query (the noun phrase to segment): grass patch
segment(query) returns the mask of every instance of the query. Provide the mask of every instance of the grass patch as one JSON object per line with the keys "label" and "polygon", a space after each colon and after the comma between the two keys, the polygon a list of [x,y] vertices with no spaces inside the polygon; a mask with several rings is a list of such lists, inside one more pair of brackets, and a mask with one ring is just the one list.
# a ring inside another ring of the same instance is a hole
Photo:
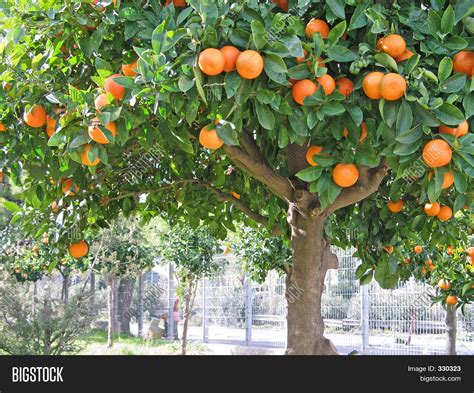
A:
{"label": "grass patch", "polygon": [[[114,342],[124,344],[144,346],[148,346],[157,347],[170,344],[170,342],[166,340],[162,339],[158,339],[150,340],[129,335],[121,333],[114,334]],[[82,337],[82,341],[84,341],[88,344],[107,344],[108,336],[107,332],[102,330],[94,329],[86,335]]]}

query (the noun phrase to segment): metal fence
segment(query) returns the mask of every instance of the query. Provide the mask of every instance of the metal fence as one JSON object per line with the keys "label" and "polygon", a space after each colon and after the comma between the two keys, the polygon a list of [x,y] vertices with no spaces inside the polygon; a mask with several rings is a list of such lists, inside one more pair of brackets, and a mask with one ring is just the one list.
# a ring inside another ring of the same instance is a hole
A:
{"label": "metal fence", "polygon": [[[439,305],[431,306],[427,292],[431,289],[425,285],[410,281],[393,290],[383,290],[375,282],[361,287],[354,278],[356,268],[359,263],[350,251],[336,250],[340,261],[340,269],[328,271],[322,309],[326,327],[325,334],[335,345],[340,353],[356,352],[362,354],[417,354],[421,355],[444,354],[446,341],[445,310]],[[262,285],[250,281],[246,275],[234,268],[217,277],[202,280],[198,287],[190,331],[190,338],[212,343],[228,343],[240,345],[276,347],[281,348],[286,345],[286,307],[284,278],[272,271]],[[458,314],[457,350],[459,354],[474,354],[474,306],[466,307],[466,315]],[[230,266],[236,266],[235,261],[231,261]]]}

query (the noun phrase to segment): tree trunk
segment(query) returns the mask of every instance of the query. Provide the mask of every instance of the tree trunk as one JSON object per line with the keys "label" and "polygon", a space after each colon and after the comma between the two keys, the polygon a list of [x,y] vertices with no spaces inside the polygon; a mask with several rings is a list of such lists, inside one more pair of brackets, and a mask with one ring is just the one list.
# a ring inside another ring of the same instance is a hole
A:
{"label": "tree trunk", "polygon": [[44,306],[43,313],[42,317],[44,321],[44,342],[43,355],[51,355],[52,349],[52,317],[51,293],[51,288],[49,283],[46,288],[44,300]]}
{"label": "tree trunk", "polygon": [[67,304],[69,299],[69,277],[70,276],[66,275],[64,277],[63,275],[62,291],[61,298],[64,304]]}
{"label": "tree trunk", "polygon": [[117,305],[118,332],[130,335],[130,323],[132,315],[131,311],[131,307],[132,301],[135,282],[135,278],[122,278],[119,284],[117,294],[118,294]]}
{"label": "tree trunk", "polygon": [[110,275],[107,279],[107,283],[108,317],[108,340],[107,345],[110,349],[113,345],[113,339],[115,327],[114,308],[114,278]]}
{"label": "tree trunk", "polygon": [[143,320],[144,298],[144,276],[142,272],[140,272],[138,279],[138,313],[137,317],[138,321],[138,336],[141,337],[143,336]]}
{"label": "tree trunk", "polygon": [[189,322],[191,316],[192,308],[191,302],[193,291],[194,283],[194,279],[189,279],[186,293],[185,298],[185,303],[184,320],[183,324],[182,345],[182,355],[186,355],[187,347],[187,337]]}
{"label": "tree trunk", "polygon": [[456,355],[456,340],[457,326],[456,307],[451,305],[447,305],[446,317],[445,321],[447,334],[446,341],[446,355]]}
{"label": "tree trunk", "polygon": [[90,305],[91,313],[92,315],[96,315],[95,295],[96,291],[96,280],[95,273],[93,272],[91,272],[90,277]]}
{"label": "tree trunk", "polygon": [[[286,284],[286,297],[288,304],[287,324],[288,330],[286,355],[336,355],[337,351],[331,342],[324,335],[324,324],[321,311],[321,301],[324,288],[324,280],[328,269],[338,267],[338,259],[331,251],[323,236],[324,228],[324,217],[316,214],[309,208],[299,209],[300,205],[305,205],[305,200],[300,200],[298,206],[292,203],[288,215],[288,221],[291,227],[291,239],[293,259],[293,266],[287,275]],[[303,199],[307,193],[299,196]]]}

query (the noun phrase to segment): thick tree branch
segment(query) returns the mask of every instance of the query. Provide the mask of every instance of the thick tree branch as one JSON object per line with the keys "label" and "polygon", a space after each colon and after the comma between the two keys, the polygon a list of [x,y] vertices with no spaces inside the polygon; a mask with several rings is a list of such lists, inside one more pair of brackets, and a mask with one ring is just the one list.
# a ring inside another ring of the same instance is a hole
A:
{"label": "thick tree branch", "polygon": [[224,150],[230,160],[234,162],[234,164],[265,185],[275,194],[288,203],[292,200],[293,187],[289,179],[279,174],[257,156],[250,155],[239,147],[233,146],[225,145]]}
{"label": "thick tree branch", "polygon": [[361,201],[377,191],[388,171],[388,167],[384,158],[381,163],[377,168],[371,169],[365,167],[360,170],[360,174],[358,182],[352,187],[344,189],[334,202],[325,209],[322,214],[325,218],[337,210]]}
{"label": "thick tree branch", "polygon": [[307,145],[301,146],[295,143],[289,143],[285,149],[285,153],[287,157],[289,168],[289,172],[292,177],[297,173],[302,170],[308,167],[308,163],[306,160],[306,153],[308,149]]}
{"label": "thick tree branch", "polygon": [[[268,218],[254,211],[244,203],[238,199],[234,198],[233,196],[222,191],[209,184],[198,179],[183,179],[170,184],[164,185],[164,186],[152,189],[148,189],[127,193],[111,198],[110,201],[123,199],[129,197],[136,197],[141,195],[160,192],[172,189],[178,186],[189,184],[195,184],[206,189],[214,194],[218,200],[225,202],[230,202],[250,218],[256,222],[264,226],[268,226]],[[271,231],[272,235],[277,236],[282,234],[281,228],[276,224]]]}

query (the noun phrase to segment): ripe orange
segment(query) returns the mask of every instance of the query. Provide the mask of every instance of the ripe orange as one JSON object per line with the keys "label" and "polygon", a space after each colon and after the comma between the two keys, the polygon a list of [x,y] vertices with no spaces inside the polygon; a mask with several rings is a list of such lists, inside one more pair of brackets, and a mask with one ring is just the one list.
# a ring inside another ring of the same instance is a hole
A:
{"label": "ripe orange", "polygon": [[381,97],[380,85],[384,75],[383,73],[378,71],[368,73],[363,80],[363,85],[362,83],[363,90],[366,96],[372,99],[380,99]]}
{"label": "ripe orange", "polygon": [[[358,142],[361,143],[365,140],[368,134],[368,131],[367,126],[365,122],[362,122],[361,125],[361,132],[360,137]],[[346,137],[348,137],[348,130],[346,127],[343,132],[343,136]]]}
{"label": "ripe orange", "polygon": [[229,45],[222,47],[220,50],[225,60],[225,65],[223,71],[227,72],[231,72],[235,70],[236,68],[236,62],[238,57],[241,53],[241,51],[237,48],[234,46]]}
{"label": "ripe orange", "polygon": [[122,73],[126,76],[131,77],[135,77],[137,74],[137,70],[136,72],[138,61],[138,60],[135,61],[129,64],[122,64],[121,70],[122,68]]}
{"label": "ripe orange", "polygon": [[199,136],[199,141],[202,146],[209,149],[214,150],[219,149],[224,143],[219,137],[216,131],[216,129],[210,129],[211,125],[207,125],[201,129]]}
{"label": "ripe orange", "polygon": [[[454,184],[454,174],[452,170],[445,172],[443,175],[443,182],[441,187],[442,189],[446,189],[450,187]],[[428,175],[428,180],[432,180],[431,179],[433,175],[433,172],[429,172]]]}
{"label": "ripe orange", "polygon": [[425,204],[424,209],[425,214],[432,217],[437,216],[440,211],[441,207],[439,203],[437,202],[432,202],[434,203],[429,203]]}
{"label": "ripe orange", "polygon": [[354,88],[354,83],[348,78],[343,77],[343,78],[338,79],[337,78],[336,83],[338,90],[338,92],[346,96],[346,97],[350,95],[353,92]]}
{"label": "ripe orange", "polygon": [[453,295],[448,295],[446,299],[446,303],[449,305],[455,305],[458,303],[458,299],[457,296]]}
{"label": "ripe orange", "polygon": [[449,127],[445,125],[442,125],[438,128],[440,133],[452,135],[458,137],[460,137],[467,134],[469,130],[469,126],[466,120],[465,121],[461,123],[458,127],[454,128]]}
{"label": "ripe orange", "polygon": [[2,171],[0,171],[0,183],[4,182],[3,181],[3,178],[4,176]]}
{"label": "ripe orange", "polygon": [[445,221],[449,220],[452,216],[453,214],[452,209],[448,206],[441,206],[439,213],[438,212],[437,216],[440,221]]}
{"label": "ripe orange", "polygon": [[287,13],[289,9],[288,4],[288,0],[272,0],[272,3],[278,4],[276,5]]}
{"label": "ripe orange", "polygon": [[185,0],[167,0],[165,4],[165,7],[169,5],[173,2],[175,8],[176,7],[186,7],[187,3]]}
{"label": "ripe orange", "polygon": [[324,74],[324,75],[318,78],[317,79],[318,85],[322,86],[324,91],[325,95],[329,95],[335,90],[336,86],[334,79],[328,74]]}
{"label": "ripe orange", "polygon": [[48,137],[50,137],[54,134],[56,127],[57,123],[56,119],[53,118],[49,116],[47,116],[46,129],[46,130]]}
{"label": "ripe orange", "polygon": [[426,266],[430,266],[433,265],[432,259],[428,259],[425,263]]}
{"label": "ripe orange", "polygon": [[297,82],[293,85],[292,90],[292,95],[294,100],[300,105],[304,105],[304,99],[312,95],[316,92],[318,88],[316,84],[312,81],[308,79],[304,79]]}
{"label": "ripe orange", "polygon": [[241,199],[241,195],[234,191],[232,191],[231,194],[235,199]]}
{"label": "ripe orange", "polygon": [[[101,129],[99,127],[100,121],[97,117],[93,119],[93,123],[88,129],[88,133],[91,139],[96,142],[100,144],[109,144],[110,142],[105,135]],[[114,137],[116,136],[117,132],[115,123],[111,120],[105,127],[106,129],[112,133]]]}
{"label": "ripe orange", "polygon": [[6,130],[6,128],[4,124],[0,123],[0,132],[5,132]]}
{"label": "ripe orange", "polygon": [[391,34],[385,37],[384,37],[382,41],[380,46],[382,51],[395,58],[404,54],[406,50],[406,43],[404,39],[399,35],[395,34]]}
{"label": "ripe orange", "polygon": [[414,54],[413,52],[407,49],[402,55],[395,57],[396,62],[399,63],[407,60],[413,56]]}
{"label": "ripe orange", "polygon": [[94,102],[96,111],[99,112],[101,111],[102,107],[103,107],[110,104],[109,103],[108,95],[104,93],[105,94],[99,94],[101,95],[97,96]]}
{"label": "ripe orange", "polygon": [[401,75],[394,73],[387,73],[382,79],[380,83],[380,93],[382,97],[386,100],[391,101],[397,100],[402,97],[405,93],[407,86],[406,80]]}
{"label": "ripe orange", "polygon": [[336,184],[341,187],[345,188],[353,186],[357,181],[359,177],[359,171],[356,165],[352,164],[339,163],[335,167],[332,174],[333,179]]}
{"label": "ripe orange", "polygon": [[425,275],[427,272],[426,268],[424,267],[423,266],[420,270],[423,275]]}
{"label": "ripe orange", "polygon": [[314,145],[309,147],[306,153],[306,159],[308,163],[312,166],[317,166],[317,163],[314,161],[313,157],[315,154],[319,154],[323,149],[323,147],[321,146]]}
{"label": "ripe orange", "polygon": [[85,145],[81,154],[81,159],[83,164],[87,166],[96,166],[102,161],[97,157],[93,160],[95,161],[90,161],[88,154],[91,148],[91,146],[92,145],[89,144]]}
{"label": "ripe orange", "polygon": [[404,205],[404,204],[403,200],[400,199],[396,201],[392,201],[390,200],[387,202],[387,206],[389,210],[393,213],[397,213],[399,212],[403,209]]}
{"label": "ripe orange", "polygon": [[423,250],[422,246],[418,245],[414,247],[414,250],[416,254],[421,254]]}
{"label": "ripe orange", "polygon": [[45,109],[40,105],[34,105],[29,111],[24,113],[24,122],[29,126],[33,128],[40,128],[44,126],[47,120],[47,115]]}
{"label": "ripe orange", "polygon": [[440,279],[438,283],[438,287],[442,290],[448,291],[451,287],[451,285],[448,280],[444,279]]}
{"label": "ripe orange", "polygon": [[427,166],[434,168],[441,167],[447,165],[451,161],[452,157],[452,150],[450,146],[445,140],[435,139],[428,142],[425,146],[423,150],[422,157]]}
{"label": "ripe orange", "polygon": [[264,68],[264,61],[262,56],[258,52],[251,50],[246,50],[239,55],[236,62],[236,68],[238,73],[242,78],[247,79],[254,79],[261,75]]}
{"label": "ripe orange", "polygon": [[311,38],[315,33],[319,33],[322,37],[323,38],[327,38],[329,34],[329,25],[324,21],[320,19],[311,19],[308,23],[305,28],[305,33],[308,38]]}
{"label": "ripe orange", "polygon": [[448,246],[446,251],[448,255],[453,255],[455,250],[454,246],[450,245],[451,246]]}
{"label": "ripe orange", "polygon": [[107,93],[111,94],[114,98],[118,100],[122,100],[125,94],[125,88],[117,83],[114,79],[118,77],[119,77],[123,76],[119,74],[114,74],[106,79],[104,85],[104,89]]}
{"label": "ripe orange", "polygon": [[380,51],[382,50],[382,46],[384,38],[385,37],[380,37],[382,38],[379,38],[376,45],[376,49]]}
{"label": "ripe orange", "polygon": [[82,240],[79,241],[74,243],[69,244],[69,252],[72,257],[76,259],[79,259],[87,255],[89,250],[89,247],[86,241]]}
{"label": "ripe orange", "polygon": [[474,247],[470,247],[466,250],[467,254],[468,255],[471,257],[474,257]]}
{"label": "ripe orange", "polygon": [[74,183],[72,178],[70,178],[63,181],[62,184],[61,189],[62,187],[62,192],[68,196],[74,196],[75,194],[76,193],[80,191],[80,188]]}
{"label": "ripe orange", "polygon": [[472,72],[474,65],[474,51],[459,51],[453,58],[453,69],[457,72],[462,73],[468,76],[472,76]]}
{"label": "ripe orange", "polygon": [[429,265],[429,270],[432,271],[435,269],[436,269],[436,265],[432,264],[433,265]]}
{"label": "ripe orange", "polygon": [[383,248],[388,254],[392,254],[394,251],[394,247],[392,246],[386,246]]}
{"label": "ripe orange", "polygon": [[224,69],[226,62],[224,55],[218,49],[212,48],[208,48],[200,53],[198,61],[198,65],[203,73],[210,76],[214,76],[220,74]]}

